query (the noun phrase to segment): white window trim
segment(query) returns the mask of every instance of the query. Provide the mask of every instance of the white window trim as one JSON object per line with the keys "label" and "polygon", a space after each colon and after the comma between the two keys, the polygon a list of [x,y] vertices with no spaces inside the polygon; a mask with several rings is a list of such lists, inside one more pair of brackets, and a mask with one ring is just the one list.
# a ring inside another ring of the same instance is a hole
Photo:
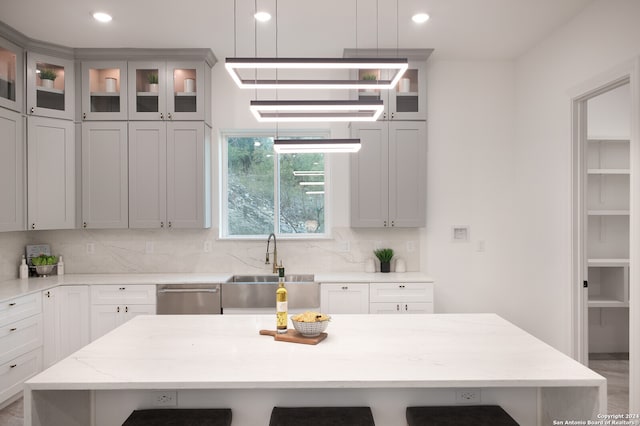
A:
{"label": "white window trim", "polygon": [[[227,204],[228,156],[227,137],[274,136],[294,137],[315,136],[326,138],[332,137],[329,129],[302,129],[294,130],[290,129],[280,130],[273,129],[231,130],[221,130],[219,140],[219,183],[218,187],[219,201],[219,225],[218,240],[240,240],[249,241],[253,240],[260,241],[266,239],[269,235],[228,235],[228,208]],[[286,240],[313,240],[332,239],[331,234],[330,201],[327,192],[331,194],[331,171],[330,163],[331,154],[324,154],[325,188],[330,189],[324,193],[325,232],[321,234],[312,234],[308,233],[302,234],[283,234],[275,232],[276,238]],[[279,204],[279,189],[276,185],[279,172],[279,161],[274,166],[274,189],[278,192],[274,193],[274,203]],[[279,221],[279,207],[274,213],[275,229]],[[274,156],[279,156],[274,150]]]}

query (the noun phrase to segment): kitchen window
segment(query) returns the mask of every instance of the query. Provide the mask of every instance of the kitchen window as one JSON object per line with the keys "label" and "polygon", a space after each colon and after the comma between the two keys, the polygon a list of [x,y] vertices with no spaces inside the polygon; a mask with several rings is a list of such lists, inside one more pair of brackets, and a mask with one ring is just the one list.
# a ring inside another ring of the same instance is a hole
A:
{"label": "kitchen window", "polygon": [[[273,149],[274,132],[223,133],[221,207],[221,238],[248,238],[255,237],[264,238],[272,232],[279,237],[289,238],[302,237],[320,238],[326,236],[326,191],[325,154],[319,153],[278,154]],[[321,132],[278,133],[278,138],[313,139],[327,138],[328,134]]]}

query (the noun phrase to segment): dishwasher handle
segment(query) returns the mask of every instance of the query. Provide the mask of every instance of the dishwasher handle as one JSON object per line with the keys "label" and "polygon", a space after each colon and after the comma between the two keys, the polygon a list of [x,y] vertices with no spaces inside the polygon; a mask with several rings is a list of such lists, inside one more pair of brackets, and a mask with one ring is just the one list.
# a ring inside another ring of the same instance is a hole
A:
{"label": "dishwasher handle", "polygon": [[219,288],[203,289],[198,289],[186,288],[184,289],[159,289],[158,292],[161,293],[215,293],[219,292]]}

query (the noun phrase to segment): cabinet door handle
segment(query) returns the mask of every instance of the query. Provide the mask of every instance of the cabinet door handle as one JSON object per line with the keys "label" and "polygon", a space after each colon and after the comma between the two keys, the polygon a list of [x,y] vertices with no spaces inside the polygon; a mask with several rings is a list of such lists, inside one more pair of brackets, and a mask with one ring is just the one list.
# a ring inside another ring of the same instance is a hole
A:
{"label": "cabinet door handle", "polygon": [[163,228],[164,228],[164,222],[160,222],[160,227]]}
{"label": "cabinet door handle", "polygon": [[85,222],[83,222],[83,228],[87,228],[87,223]]}
{"label": "cabinet door handle", "polygon": [[36,227],[35,223],[32,223],[32,226],[31,226],[33,230],[37,228]]}
{"label": "cabinet door handle", "polygon": [[401,289],[405,288],[405,285],[399,285],[399,288],[403,288]]}
{"label": "cabinet door handle", "polygon": [[34,114],[35,110],[35,108],[33,107],[31,107],[30,112],[32,114]]}
{"label": "cabinet door handle", "polygon": [[397,307],[397,311],[401,310],[400,309],[400,307],[398,303],[396,306]]}
{"label": "cabinet door handle", "polygon": [[348,286],[342,286],[341,289],[344,290],[348,290]]}
{"label": "cabinet door handle", "polygon": [[395,226],[395,222],[393,221],[391,221],[391,226],[394,227]]}
{"label": "cabinet door handle", "polygon": [[18,364],[13,364],[8,367],[12,368],[15,368],[17,365]]}
{"label": "cabinet door handle", "polygon": [[408,311],[408,306],[409,305],[405,304],[405,311]]}
{"label": "cabinet door handle", "polygon": [[83,120],[86,120],[86,112],[84,112],[83,115]]}
{"label": "cabinet door handle", "polygon": [[12,307],[16,305],[16,303],[14,302],[10,303],[9,302],[9,307]]}
{"label": "cabinet door handle", "polygon": [[125,307],[125,313],[128,313],[128,307],[129,306]]}
{"label": "cabinet door handle", "polygon": [[166,114],[168,115],[168,119],[171,120],[172,120],[172,116],[171,113]]}
{"label": "cabinet door handle", "polygon": [[12,328],[8,330],[11,332],[13,332],[17,330],[17,328]]}
{"label": "cabinet door handle", "polygon": [[50,291],[47,291],[46,294],[47,298],[50,298]]}
{"label": "cabinet door handle", "polygon": [[121,312],[120,311],[120,307],[118,305],[117,309],[117,313]]}
{"label": "cabinet door handle", "polygon": [[163,113],[160,113],[160,119],[163,120],[164,120],[164,116]]}
{"label": "cabinet door handle", "polygon": [[172,228],[172,223],[170,220],[168,223],[168,228]]}
{"label": "cabinet door handle", "polygon": [[126,287],[120,287],[119,290],[122,290],[120,291],[125,290],[126,290]]}
{"label": "cabinet door handle", "polygon": [[384,227],[387,227],[387,222],[385,219],[383,226],[384,224]]}

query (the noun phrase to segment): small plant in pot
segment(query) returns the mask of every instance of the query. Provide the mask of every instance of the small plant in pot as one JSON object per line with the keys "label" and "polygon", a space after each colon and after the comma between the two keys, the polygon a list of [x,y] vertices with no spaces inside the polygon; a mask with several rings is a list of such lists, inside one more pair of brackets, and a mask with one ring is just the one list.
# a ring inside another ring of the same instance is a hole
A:
{"label": "small plant in pot", "polygon": [[386,273],[390,272],[390,263],[394,255],[393,249],[389,248],[382,248],[374,250],[375,257],[376,256],[380,262],[380,271]]}
{"label": "small plant in pot", "polygon": [[151,73],[147,75],[147,79],[149,84],[149,91],[152,92],[157,92],[158,90],[158,75],[154,73]]}
{"label": "small plant in pot", "polygon": [[369,81],[375,81],[377,80],[377,76],[375,74],[367,73],[369,74],[365,74],[362,76],[362,80]]}
{"label": "small plant in pot", "polygon": [[52,88],[54,80],[57,78],[57,74],[55,70],[53,69],[42,69],[39,74],[39,79],[40,77],[41,81],[43,87]]}

